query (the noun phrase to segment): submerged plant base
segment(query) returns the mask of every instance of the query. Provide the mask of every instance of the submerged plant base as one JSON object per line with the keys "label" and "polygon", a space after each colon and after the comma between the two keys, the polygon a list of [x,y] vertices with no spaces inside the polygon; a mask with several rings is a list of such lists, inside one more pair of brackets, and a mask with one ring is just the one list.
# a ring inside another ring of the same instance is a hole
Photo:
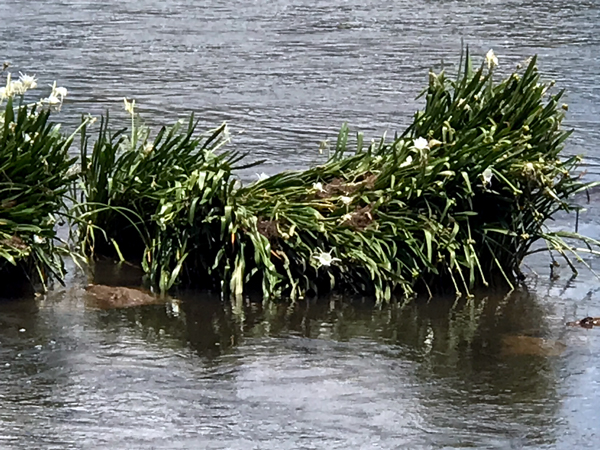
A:
{"label": "submerged plant base", "polygon": [[25,261],[21,261],[15,266],[7,264],[0,268],[0,298],[5,298],[9,299],[16,298],[24,298],[31,297],[36,292],[43,288],[44,283],[42,283],[34,267]]}
{"label": "submerged plant base", "polygon": [[[566,107],[560,104],[562,93],[550,94],[552,85],[541,82],[534,57],[525,68],[500,81],[494,81],[494,64],[484,64],[474,71],[468,54],[455,81],[431,72],[428,86],[423,93],[426,103],[407,130],[390,142],[382,139],[365,147],[360,133],[351,149],[347,125],[341,129],[335,149],[327,164],[301,171],[280,173],[238,189],[233,174],[240,155],[216,152],[225,141],[223,127],[196,138],[192,120],[186,130],[176,127],[162,130],[150,146],[146,130],[140,138],[135,126],[129,143],[117,133],[108,133],[105,120],[91,155],[83,144],[85,200],[81,207],[88,224],[82,234],[87,250],[100,252],[88,238],[100,231],[124,259],[132,258],[117,249],[145,249],[137,256],[152,284],[165,291],[177,284],[214,288],[234,297],[242,296],[251,288],[260,288],[264,297],[318,295],[335,290],[374,295],[379,302],[391,299],[394,294],[412,297],[416,291],[468,294],[476,287],[498,285],[513,287],[522,277],[518,267],[536,241],[545,241],[549,250],[557,251],[574,268],[566,254],[575,250],[564,238],[581,239],[590,250],[599,243],[573,233],[551,232],[544,223],[557,212],[574,210],[570,197],[587,188],[576,172],[580,158],[561,158],[564,142],[570,133],[560,129]],[[119,234],[126,228],[138,231],[127,236]]]}

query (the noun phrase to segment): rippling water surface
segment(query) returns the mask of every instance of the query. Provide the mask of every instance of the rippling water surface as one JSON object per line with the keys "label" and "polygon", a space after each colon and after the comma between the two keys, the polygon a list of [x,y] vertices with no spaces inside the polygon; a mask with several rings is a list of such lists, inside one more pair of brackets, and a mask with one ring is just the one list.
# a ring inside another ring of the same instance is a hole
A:
{"label": "rippling water surface", "polygon": [[[599,433],[600,331],[564,328],[564,321],[600,313],[597,280],[587,273],[572,281],[563,267],[558,281],[548,282],[547,260],[538,258],[527,262],[539,275],[530,277],[530,291],[458,302],[447,299],[377,308],[365,301],[335,298],[292,305],[222,305],[220,301],[197,293],[182,293],[179,300],[160,305],[117,310],[97,310],[85,300],[84,277],[74,276],[65,287],[42,298],[0,303],[0,448],[209,448],[213,449],[454,448],[595,448]],[[312,165],[318,158],[319,141],[334,138],[342,121],[376,139],[386,131],[403,130],[420,104],[415,98],[426,82],[428,68],[455,70],[462,38],[478,56],[493,48],[500,57],[500,70],[507,72],[530,55],[539,54],[542,74],[566,90],[570,107],[567,125],[576,129],[566,153],[584,153],[590,179],[597,179],[600,136],[599,2],[593,1],[408,1],[334,0],[324,1],[286,0],[238,2],[166,0],[158,1],[0,1],[2,57],[12,63],[11,71],[33,73],[46,83],[56,79],[70,90],[60,119],[72,129],[81,113],[111,110],[116,120],[123,120],[122,97],[135,97],[148,124],[163,124],[194,111],[205,128],[227,120],[234,131],[234,146],[265,162],[265,173]],[[585,233],[598,237],[599,218],[594,194],[580,225]],[[573,219],[565,216],[556,225],[572,228]]]}

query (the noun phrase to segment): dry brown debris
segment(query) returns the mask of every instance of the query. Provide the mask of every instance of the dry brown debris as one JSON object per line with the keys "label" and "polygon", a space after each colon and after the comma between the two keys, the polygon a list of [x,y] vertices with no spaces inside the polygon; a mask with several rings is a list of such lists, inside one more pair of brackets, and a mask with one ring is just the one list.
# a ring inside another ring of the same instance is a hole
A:
{"label": "dry brown debris", "polygon": [[270,241],[279,237],[280,237],[278,226],[278,220],[271,220],[259,219],[257,224],[257,228],[258,232],[264,236]]}
{"label": "dry brown debris", "polygon": [[343,225],[351,227],[357,230],[362,230],[366,228],[373,222],[374,218],[372,212],[372,205],[368,205],[361,208],[358,208],[347,216],[350,216],[341,224]]}
{"label": "dry brown debris", "polygon": [[5,245],[14,248],[18,250],[26,250],[28,247],[21,238],[15,235],[10,238],[1,240],[0,243],[1,245]]}
{"label": "dry brown debris", "polygon": [[333,179],[327,184],[324,185],[322,191],[316,193],[317,198],[323,199],[338,195],[350,195],[358,191],[363,188],[369,189],[373,189],[378,175],[368,172],[366,172],[354,182],[348,182],[345,180],[337,177]]}

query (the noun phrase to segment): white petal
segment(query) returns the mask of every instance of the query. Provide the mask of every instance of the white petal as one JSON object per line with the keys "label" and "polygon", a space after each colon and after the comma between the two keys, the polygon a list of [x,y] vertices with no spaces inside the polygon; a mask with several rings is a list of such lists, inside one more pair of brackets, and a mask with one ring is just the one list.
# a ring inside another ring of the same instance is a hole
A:
{"label": "white petal", "polygon": [[413,146],[418,150],[423,150],[429,148],[429,144],[426,138],[421,137],[414,140],[413,141]]}
{"label": "white petal", "polygon": [[488,167],[487,170],[486,168],[482,174],[482,177],[485,184],[491,184],[491,180],[493,175],[491,168]]}
{"label": "white petal", "polygon": [[54,95],[50,95],[49,97],[41,100],[43,102],[41,103],[46,103],[50,105],[56,105],[61,103],[61,100],[57,97]]}
{"label": "white petal", "polygon": [[54,95],[62,98],[66,97],[68,92],[66,88],[62,87],[57,87],[54,92]]}
{"label": "white petal", "polygon": [[340,199],[345,205],[349,205],[352,201],[353,200],[352,197],[345,196],[341,196]]}
{"label": "white petal", "polygon": [[260,181],[268,179],[270,177],[265,173],[263,172],[260,174],[257,173],[256,175],[258,179],[258,181]]}
{"label": "white petal", "polygon": [[405,160],[404,162],[400,164],[400,168],[408,166],[412,163],[412,157],[409,155]]}

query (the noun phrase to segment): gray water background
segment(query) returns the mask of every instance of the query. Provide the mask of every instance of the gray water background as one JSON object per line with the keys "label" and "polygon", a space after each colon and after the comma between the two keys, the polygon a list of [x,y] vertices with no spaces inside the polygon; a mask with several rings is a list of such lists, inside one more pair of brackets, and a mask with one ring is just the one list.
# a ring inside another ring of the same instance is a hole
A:
{"label": "gray water background", "polygon": [[[481,294],[469,302],[438,298],[429,302],[374,308],[368,300],[339,298],[289,305],[227,305],[202,293],[183,293],[169,304],[107,311],[90,308],[82,287],[89,280],[74,270],[66,285],[41,298],[0,303],[0,448],[209,448],[213,449],[454,448],[595,448],[600,430],[599,368],[600,336],[597,330],[566,329],[563,322],[588,315],[600,315],[597,280],[581,267],[581,275],[572,281],[563,266],[560,279],[550,282],[545,258],[528,260],[529,289],[507,297]],[[414,99],[426,83],[428,68],[456,70],[462,38],[480,58],[492,47],[505,73],[536,53],[542,73],[566,91],[570,108],[566,125],[575,129],[565,153],[584,154],[588,180],[598,179],[600,90],[599,35],[600,3],[593,1],[428,1],[424,2],[320,1],[94,1],[4,0],[0,2],[2,57],[12,63],[10,71],[36,74],[42,86],[55,80],[70,91],[60,117],[66,129],[74,129],[81,113],[98,114],[109,108],[116,122],[125,120],[122,97],[135,98],[148,125],[167,124],[194,111],[205,129],[228,120],[233,132],[233,146],[267,162],[258,170],[270,173],[308,166],[324,158],[317,151],[321,140],[333,139],[344,120],[371,139],[405,128],[421,102]],[[580,225],[583,232],[597,238],[598,204],[594,194]],[[506,346],[514,335],[539,339],[561,352]],[[562,217],[555,225],[573,229],[573,217]],[[119,282],[111,273],[95,281]]]}

